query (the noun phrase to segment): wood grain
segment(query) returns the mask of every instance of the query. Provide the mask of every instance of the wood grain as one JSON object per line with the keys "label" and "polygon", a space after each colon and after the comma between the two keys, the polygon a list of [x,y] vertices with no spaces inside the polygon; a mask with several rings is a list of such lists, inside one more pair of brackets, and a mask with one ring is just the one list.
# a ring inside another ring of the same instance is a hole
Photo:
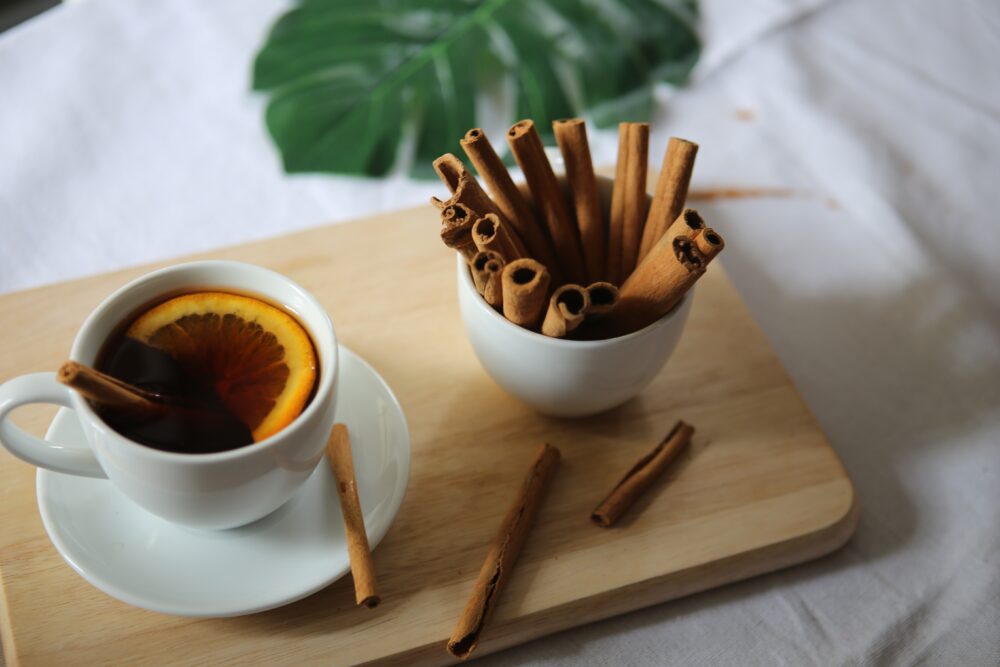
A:
{"label": "wood grain", "polygon": [[[352,224],[325,227],[200,256],[250,261],[287,274],[314,293],[331,314],[340,340],[371,362],[398,393],[413,435],[411,483],[396,522],[373,555],[384,603],[375,611],[355,609],[350,576],[309,598],[280,609],[235,619],[196,620],[171,617],[130,607],[91,587],[62,561],[44,533],[35,503],[34,469],[0,450],[0,632],[8,665],[162,663],[199,665],[226,662],[251,664],[448,663],[445,642],[464,605],[491,538],[523,475],[523,463],[543,440],[561,448],[564,459],[519,562],[476,655],[483,655],[545,634],[815,558],[841,546],[852,532],[858,515],[852,485],[838,459],[721,269],[715,264],[699,284],[687,329],[671,361],[641,397],[605,415],[577,421],[542,418],[498,388],[480,368],[465,338],[457,312],[453,256],[437,239],[437,212],[428,206]],[[0,379],[54,368],[67,356],[74,333],[90,310],[120,284],[153,268],[146,266],[0,297]],[[612,530],[590,525],[589,512],[623,474],[680,417],[698,429],[690,450]],[[25,407],[15,420],[32,433],[43,434],[55,410]]]}

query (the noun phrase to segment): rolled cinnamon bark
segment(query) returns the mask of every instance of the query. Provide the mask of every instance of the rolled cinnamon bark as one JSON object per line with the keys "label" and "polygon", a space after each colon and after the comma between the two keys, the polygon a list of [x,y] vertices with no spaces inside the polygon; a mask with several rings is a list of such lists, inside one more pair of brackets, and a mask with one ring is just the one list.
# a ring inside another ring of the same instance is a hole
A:
{"label": "rolled cinnamon bark", "polygon": [[549,269],[572,282],[586,282],[580,238],[569,212],[563,192],[547,158],[539,135],[532,120],[522,120],[512,126],[507,133],[507,140],[516,159],[523,172],[536,207],[540,212],[551,240],[558,264]]}
{"label": "rolled cinnamon bark", "polygon": [[646,197],[646,187],[648,164],[648,151],[649,125],[645,123],[626,123],[627,127],[626,137],[625,172],[622,211],[621,272],[618,285],[629,277],[636,265],[643,227],[647,212]]}
{"label": "rolled cinnamon bark", "polygon": [[161,413],[165,407],[156,395],[141,388],[137,387],[85,365],[74,361],[67,361],[59,369],[56,376],[59,382],[73,389],[90,401],[102,406],[152,415]]}
{"label": "rolled cinnamon bark", "polygon": [[723,238],[713,229],[706,227],[696,233],[694,240],[695,245],[704,258],[706,264],[714,259],[723,248],[725,244]]}
{"label": "rolled cinnamon bark", "polygon": [[693,238],[705,227],[705,222],[695,209],[684,209],[668,227],[667,229],[657,242],[669,244],[678,236],[685,236]]}
{"label": "rolled cinnamon bark", "polygon": [[511,233],[519,247],[520,256],[530,256],[540,261],[547,266],[554,266],[554,255],[549,238],[537,219],[529,204],[513,181],[508,170],[481,128],[474,128],[468,131],[460,143],[466,154],[485,183],[493,200],[510,226]]}
{"label": "rolled cinnamon bark", "polygon": [[678,421],[671,431],[656,447],[637,462],[625,475],[591,514],[591,520],[603,527],[610,527],[622,516],[642,493],[649,488],[656,479],[665,472],[668,468],[690,444],[695,429],[682,421]]}
{"label": "rolled cinnamon bark", "polygon": [[461,203],[452,203],[441,210],[441,226],[440,235],[445,245],[459,252],[467,261],[471,261],[477,250],[472,234],[472,230],[477,213]]}
{"label": "rolled cinnamon bark", "polygon": [[676,137],[671,137],[665,154],[653,200],[647,216],[637,259],[641,262],[679,214],[684,207],[698,149],[698,144]]}
{"label": "rolled cinnamon bark", "polygon": [[692,237],[678,236],[670,244],[658,243],[620,288],[618,305],[606,321],[612,335],[616,336],[630,333],[651,324],[671,310],[704,272],[706,263],[705,258],[697,248]]}
{"label": "rolled cinnamon bark", "polygon": [[508,226],[501,222],[497,215],[490,213],[477,220],[472,229],[472,238],[478,250],[483,251],[489,250],[498,253],[505,262],[510,262],[523,256],[510,234]]}
{"label": "rolled cinnamon bark", "polygon": [[549,305],[540,332],[548,337],[563,338],[575,329],[583,322],[589,306],[589,297],[587,289],[575,284],[568,284],[560,287],[550,296]]}
{"label": "rolled cinnamon bark", "polygon": [[344,424],[335,424],[326,447],[328,461],[335,479],[345,531],[352,574],[354,581],[357,605],[373,608],[379,604],[380,598],[378,593],[372,558],[365,527],[363,514],[358,494],[348,429]]}
{"label": "rolled cinnamon bark", "polygon": [[626,178],[628,155],[628,136],[629,132],[627,122],[619,124],[617,159],[610,206],[608,228],[608,236],[604,276],[605,280],[617,285],[622,283],[622,253],[624,229]]}
{"label": "rolled cinnamon bark", "polygon": [[484,289],[487,277],[487,264],[492,261],[503,262],[502,257],[498,252],[486,250],[478,252],[469,263],[470,267],[470,273],[477,291],[482,294]]}
{"label": "rolled cinnamon bark", "polygon": [[554,120],[553,127],[556,140],[564,160],[567,180],[571,191],[586,272],[589,280],[599,280],[604,276],[607,238],[607,231],[602,211],[599,191],[593,167],[585,125],[581,118]]}
{"label": "rolled cinnamon bark", "polygon": [[597,282],[587,286],[587,291],[589,303],[586,313],[586,319],[597,319],[606,315],[612,311],[618,303],[619,297],[619,289],[614,285],[608,282]]}
{"label": "rolled cinnamon bark", "polygon": [[442,210],[448,206],[457,203],[463,204],[476,213],[477,218],[492,212],[503,218],[496,204],[481,187],[476,179],[465,167],[461,160],[452,154],[448,153],[435,160],[433,164],[435,170],[441,179],[453,194],[445,202],[435,197],[431,197],[432,204]]}
{"label": "rolled cinnamon bark", "polygon": [[499,308],[502,304],[502,272],[505,261],[502,256],[494,251],[481,251],[474,256],[470,268],[474,283],[478,291],[489,305]]}
{"label": "rolled cinnamon bark", "polygon": [[510,576],[559,461],[559,450],[545,443],[541,446],[517,496],[507,512],[491,545],[473,588],[472,593],[459,621],[447,644],[447,650],[452,656],[462,659],[468,658],[477,646],[484,629]]}
{"label": "rolled cinnamon bark", "polygon": [[535,330],[544,311],[551,277],[546,268],[537,261],[529,258],[523,258],[505,265],[502,274],[502,291],[503,313],[506,318],[517,325]]}

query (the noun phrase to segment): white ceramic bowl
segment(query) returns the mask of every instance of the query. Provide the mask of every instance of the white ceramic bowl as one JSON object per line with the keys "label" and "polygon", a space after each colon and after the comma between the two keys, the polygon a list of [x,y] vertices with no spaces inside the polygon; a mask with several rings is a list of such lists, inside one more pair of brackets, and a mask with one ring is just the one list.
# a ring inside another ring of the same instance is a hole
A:
{"label": "white ceramic bowl", "polygon": [[[468,267],[461,256],[457,254],[458,295],[461,315],[467,335],[480,362],[489,375],[503,388],[543,414],[562,417],[579,417],[598,413],[615,407],[638,395],[658,373],[669,358],[681,336],[693,298],[692,291],[671,311],[649,326],[627,335],[605,340],[583,341],[550,338],[513,324],[485,302],[474,286]],[[610,198],[611,180],[601,178],[599,183],[606,208]]]}

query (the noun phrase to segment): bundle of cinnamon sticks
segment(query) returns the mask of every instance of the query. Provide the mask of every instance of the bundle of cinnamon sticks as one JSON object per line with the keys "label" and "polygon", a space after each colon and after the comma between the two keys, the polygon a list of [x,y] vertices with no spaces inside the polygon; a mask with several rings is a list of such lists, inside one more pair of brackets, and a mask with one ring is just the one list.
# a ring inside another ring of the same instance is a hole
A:
{"label": "bundle of cinnamon sticks", "polygon": [[580,118],[554,121],[554,134],[565,164],[565,180],[558,179],[546,156],[541,139],[531,119],[517,122],[506,132],[506,140],[525,177],[525,187],[518,187],[482,129],[472,128],[459,143],[488,190],[488,194],[455,154],[442,155],[433,166],[452,195],[446,200],[431,198],[441,215],[441,239],[468,261],[474,284],[486,302],[514,323],[552,337],[608,338],[638,331],[668,313],[705,271],[707,265],[725,247],[721,234],[707,227],[696,211],[684,208],[698,145],[683,139],[671,137],[652,201],[646,194],[649,130],[647,123],[620,123],[619,150],[610,202],[603,202],[591,159],[585,125]]}

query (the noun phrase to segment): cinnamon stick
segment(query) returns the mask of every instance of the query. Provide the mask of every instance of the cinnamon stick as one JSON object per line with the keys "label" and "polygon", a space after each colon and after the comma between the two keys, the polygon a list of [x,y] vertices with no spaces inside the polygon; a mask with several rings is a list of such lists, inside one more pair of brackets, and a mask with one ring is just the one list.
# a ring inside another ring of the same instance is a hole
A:
{"label": "cinnamon stick", "polygon": [[723,238],[714,230],[704,226],[694,237],[694,243],[698,250],[703,256],[706,264],[714,259],[723,248],[725,244]]}
{"label": "cinnamon stick", "polygon": [[622,516],[642,493],[648,489],[657,478],[665,472],[672,462],[676,460],[689,445],[694,431],[693,427],[679,420],[671,431],[654,449],[639,460],[625,475],[591,514],[591,520],[599,526],[610,527]]}
{"label": "cinnamon stick", "polygon": [[649,127],[648,123],[624,123],[627,128],[626,135],[625,168],[621,210],[621,252],[619,285],[629,277],[636,265],[643,227],[647,211],[646,183],[647,179]]}
{"label": "cinnamon stick", "polygon": [[549,268],[569,281],[579,283],[586,282],[586,271],[584,267],[580,238],[575,225],[570,215],[562,189],[545,154],[540,137],[532,120],[522,120],[512,126],[507,132],[507,140],[516,159],[523,172],[536,207],[541,213],[559,263]]}
{"label": "cinnamon stick", "polygon": [[586,313],[587,319],[598,319],[613,311],[619,300],[619,289],[613,284],[606,282],[597,282],[587,286],[587,291],[589,303]]}
{"label": "cinnamon stick", "polygon": [[497,215],[490,213],[477,220],[472,229],[472,238],[478,251],[493,251],[499,254],[506,263],[524,256],[514,242],[513,238],[510,234],[509,227],[502,222]]}
{"label": "cinnamon stick", "polygon": [[490,194],[510,227],[511,234],[519,244],[520,256],[530,256],[549,266],[555,266],[554,255],[550,241],[535,215],[530,205],[512,179],[508,170],[481,128],[473,128],[467,132],[460,144],[489,190]]}
{"label": "cinnamon stick", "polygon": [[546,268],[534,259],[523,258],[505,265],[502,274],[502,296],[504,316],[513,323],[526,328],[533,329],[537,326],[545,308],[551,277]]}
{"label": "cinnamon stick", "polygon": [[503,256],[494,251],[481,251],[474,256],[470,266],[472,275],[475,286],[486,302],[491,306],[498,307],[502,306],[502,272],[504,264]]}
{"label": "cinnamon stick", "polygon": [[541,333],[547,336],[557,338],[563,338],[579,326],[583,321],[589,306],[589,299],[588,290],[578,285],[569,284],[559,287],[550,297],[548,309],[541,328]]}
{"label": "cinnamon stick", "polygon": [[452,193],[451,197],[444,201],[432,196],[431,202],[439,209],[443,209],[450,205],[458,203],[465,205],[479,217],[491,213],[500,214],[499,210],[493,201],[482,188],[472,174],[468,172],[461,160],[452,154],[448,153],[435,160],[433,164],[435,170],[441,179]]}
{"label": "cinnamon stick", "polygon": [[699,231],[705,228],[705,223],[701,216],[693,209],[685,209],[668,227],[657,243],[664,243],[669,244],[678,236],[687,236],[693,238],[697,235]]}
{"label": "cinnamon stick", "polygon": [[447,650],[452,656],[462,659],[468,658],[476,648],[486,625],[509,578],[559,461],[559,450],[545,443],[541,446],[517,496],[507,512],[491,545],[473,588],[472,593],[459,621],[447,644]]}
{"label": "cinnamon stick", "polygon": [[622,254],[624,227],[624,204],[625,198],[628,145],[628,127],[627,123],[620,123],[619,127],[618,150],[609,214],[607,251],[605,263],[604,279],[612,283],[620,285],[622,281]]}
{"label": "cinnamon stick", "polygon": [[67,361],[59,369],[56,377],[59,382],[70,387],[87,399],[102,406],[119,409],[155,413],[162,411],[164,407],[156,394],[134,386],[90,367],[74,361]]}
{"label": "cinnamon stick", "polygon": [[[623,335],[642,328],[652,323],[670,311],[704,272],[708,261],[690,236],[680,235],[668,243],[658,243],[620,288],[620,298],[614,312],[607,321],[613,335]],[[721,240],[716,232],[711,232]]]}
{"label": "cinnamon stick", "polygon": [[565,164],[566,177],[570,187],[588,280],[598,280],[604,276],[607,238],[607,231],[601,206],[601,201],[591,157],[585,124],[580,118],[555,120],[552,127]]}
{"label": "cinnamon stick", "polygon": [[344,424],[335,424],[326,447],[327,457],[335,479],[348,546],[348,551],[355,588],[356,605],[375,608],[380,602],[371,554],[358,493],[348,429]]}
{"label": "cinnamon stick", "polygon": [[652,203],[645,221],[638,257],[641,262],[683,209],[685,203],[698,149],[698,144],[676,137],[671,137],[664,158]]}
{"label": "cinnamon stick", "polygon": [[467,206],[457,202],[448,205],[440,211],[442,224],[440,234],[445,245],[459,252],[469,262],[477,251],[472,234],[476,213]]}

